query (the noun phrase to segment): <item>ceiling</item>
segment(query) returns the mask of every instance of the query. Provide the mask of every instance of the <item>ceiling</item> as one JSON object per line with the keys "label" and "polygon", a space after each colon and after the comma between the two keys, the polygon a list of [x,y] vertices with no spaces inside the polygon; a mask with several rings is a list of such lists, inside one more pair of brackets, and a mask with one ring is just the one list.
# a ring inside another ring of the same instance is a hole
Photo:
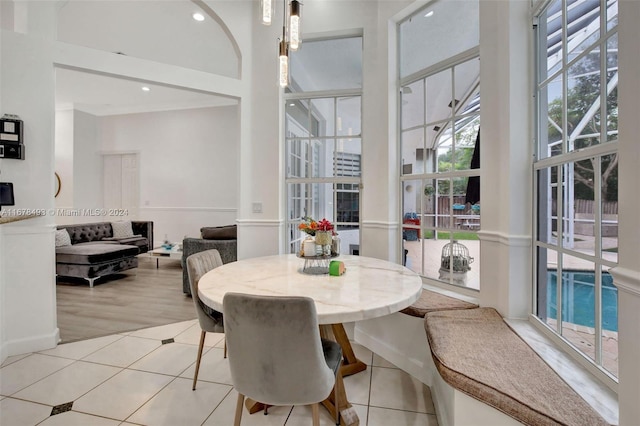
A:
{"label": "ceiling", "polygon": [[[228,29],[219,23],[213,11],[198,6],[205,3],[183,0],[173,1],[69,0],[59,11],[58,40],[72,44],[231,77],[238,77],[239,55],[235,42],[229,37]],[[75,108],[96,115],[106,115],[237,104],[236,100],[209,94],[75,70],[56,68],[56,108],[61,109]],[[401,25],[402,48],[408,61],[401,64],[402,76],[429,65],[452,52],[458,52],[477,44],[477,0],[465,0],[461,2],[434,2]],[[335,86],[338,81],[350,88],[361,87],[362,70],[361,65],[361,39],[356,38],[326,43],[303,42],[301,50],[292,55],[292,75],[298,74],[296,81],[302,90],[321,90]],[[202,13],[206,19],[199,23],[191,17],[194,12]],[[433,17],[425,18],[425,12],[435,10]],[[423,57],[429,62],[411,62]],[[150,91],[142,92],[142,86],[150,87]]]}
{"label": "ceiling", "polygon": [[[119,78],[68,69],[56,68],[56,110],[75,109],[99,116],[145,112],[231,105],[237,104],[236,100],[220,96]],[[143,91],[142,87],[148,87],[150,91]]]}
{"label": "ceiling", "polygon": [[[239,57],[234,42],[230,39],[225,28],[218,23],[213,12],[202,8],[192,1],[134,1],[100,0],[94,1],[70,0],[58,12],[58,40],[64,42],[96,49],[234,78],[238,77]],[[76,109],[95,115],[108,115],[237,104],[236,100],[210,94],[83,71],[60,68],[56,68],[56,109]],[[206,18],[199,23],[191,16],[197,11]],[[143,86],[149,87],[150,91],[142,91]]]}

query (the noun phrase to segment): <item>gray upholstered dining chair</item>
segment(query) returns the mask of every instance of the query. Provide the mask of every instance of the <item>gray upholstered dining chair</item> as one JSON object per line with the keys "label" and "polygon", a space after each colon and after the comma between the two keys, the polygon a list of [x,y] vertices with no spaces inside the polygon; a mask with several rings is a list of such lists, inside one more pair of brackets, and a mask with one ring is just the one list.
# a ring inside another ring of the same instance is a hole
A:
{"label": "gray upholstered dining chair", "polygon": [[[313,299],[304,297],[287,297],[259,296],[227,292],[223,299],[225,326],[232,382],[238,394],[234,426],[240,426],[243,404],[245,396],[267,405],[312,405],[313,426],[319,425],[319,404],[329,396],[336,383],[342,383],[339,378],[342,353],[340,345],[335,342],[321,339],[315,306]],[[336,425],[339,416],[336,409]]]}
{"label": "gray upholstered dining chair", "polygon": [[[202,330],[199,344],[192,389],[195,390],[206,334],[208,332],[224,333],[223,317],[221,313],[210,308],[201,301],[198,295],[198,285],[199,281],[204,274],[217,267],[223,265],[219,252],[215,249],[210,249],[189,256],[186,260],[187,269],[189,278],[191,293],[200,326]],[[226,345],[225,343],[224,356],[226,359]]]}

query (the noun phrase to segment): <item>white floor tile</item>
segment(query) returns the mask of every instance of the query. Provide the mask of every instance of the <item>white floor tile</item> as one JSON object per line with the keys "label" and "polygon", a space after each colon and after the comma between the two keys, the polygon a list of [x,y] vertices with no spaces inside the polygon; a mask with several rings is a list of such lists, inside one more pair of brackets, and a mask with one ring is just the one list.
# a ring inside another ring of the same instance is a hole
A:
{"label": "white floor tile", "polygon": [[23,354],[12,356],[7,357],[0,367],[3,367],[13,363],[30,355],[32,354],[30,353],[25,353],[27,354]]}
{"label": "white floor tile", "polygon": [[372,367],[372,380],[371,389],[370,406],[427,413],[435,413],[435,412],[429,388],[419,381],[403,371],[398,369]]}
{"label": "white floor tile", "polygon": [[[197,322],[195,325],[189,328],[175,337],[175,342],[187,344],[198,345],[200,341],[201,331],[200,325]],[[224,339],[224,334],[220,333],[206,333],[205,343],[205,347],[212,347],[218,344],[222,340]]]}
{"label": "white floor tile", "polygon": [[98,338],[63,344],[59,344],[56,348],[40,352],[39,353],[77,360],[81,359],[94,352],[110,344],[117,340],[122,338],[122,336],[116,335],[111,335]]}
{"label": "white floor tile", "polygon": [[[286,426],[310,426],[312,423],[312,411],[311,406],[307,405],[305,406],[294,406],[290,415],[286,422]],[[321,405],[319,408],[320,426],[335,426],[335,420],[324,406]],[[365,424],[361,422],[360,424]]]}
{"label": "white floor tile", "polygon": [[8,396],[24,388],[61,369],[74,362],[73,360],[37,354],[33,354],[4,367],[0,368],[0,394]]}
{"label": "white floor tile", "polygon": [[369,403],[370,386],[371,376],[371,367],[369,367],[364,371],[342,378],[345,386],[348,401],[351,403],[368,405]]}
{"label": "white floor tile", "polygon": [[[268,411],[268,415],[265,416],[262,411],[254,414],[249,414],[247,410],[243,409],[241,424],[243,426],[283,426],[291,410],[291,406],[283,407],[270,407]],[[225,398],[220,405],[216,408],[203,425],[204,426],[227,426],[232,425],[235,417],[235,411],[237,400],[237,392],[233,389]]]}
{"label": "white floor tile", "polygon": [[191,345],[187,345],[179,343],[171,343],[162,345],[147,355],[131,365],[129,368],[131,369],[170,375],[177,376],[195,362],[197,357],[197,347]]}
{"label": "white floor tile", "polygon": [[78,361],[58,371],[30,386],[14,394],[15,397],[27,400],[51,405],[53,406],[73,401],[80,397],[109,378],[118,373],[121,369],[119,368]]}
{"label": "white floor tile", "polygon": [[7,426],[35,425],[48,417],[51,413],[52,407],[11,398],[5,398],[0,403],[0,425]]}
{"label": "white floor tile", "polygon": [[222,339],[216,343],[214,347],[221,349],[224,349],[225,343],[226,342],[224,338]]}
{"label": "white floor tile", "polygon": [[147,338],[159,340],[174,338],[178,335],[186,330],[197,322],[197,320],[186,321],[160,326],[139,330],[131,333],[130,336]]}
{"label": "white floor tile", "polygon": [[69,411],[64,413],[58,414],[50,417],[40,424],[39,426],[110,426],[117,426],[121,423],[119,420],[107,419],[107,418],[89,415],[72,411]]}
{"label": "white floor tile", "polygon": [[399,368],[393,364],[382,357],[376,354],[373,354],[373,366],[379,367],[392,368]]}
{"label": "white floor tile", "polygon": [[352,347],[357,358],[361,361],[368,365],[372,365],[372,361],[373,353],[368,348],[355,342],[351,342]]}
{"label": "white floor tile", "polygon": [[201,382],[195,392],[191,390],[192,380],[178,378],[163,389],[131,416],[126,421],[142,424],[174,426],[179,425],[184,426],[191,425],[201,425],[233,388],[230,386],[205,382]]}
{"label": "white floor tile", "polygon": [[[0,425],[70,425],[105,425],[185,425],[228,426],[233,423],[237,394],[232,388],[228,360],[223,358],[224,334],[207,333],[197,389],[194,393],[191,387],[201,329],[196,319],[174,324],[62,345],[52,350],[6,358],[0,369]],[[361,345],[351,342],[356,356],[368,365],[367,370],[345,378],[347,396],[359,417],[361,426],[411,426],[418,425],[438,426],[429,388]],[[311,424],[311,408],[303,406],[270,407],[267,417],[260,413],[252,415],[243,410],[242,426],[305,426]],[[72,411],[50,417],[52,405],[74,401]],[[321,407],[321,425],[333,425],[333,420],[325,409]],[[174,338],[176,342],[163,345],[159,340]]]}
{"label": "white floor tile", "polygon": [[150,399],[174,378],[168,376],[132,370],[124,370],[74,402],[73,410],[80,412],[98,415],[115,419],[124,420]]}
{"label": "white floor tile", "polygon": [[[223,358],[223,350],[219,348],[212,348],[202,356],[200,368],[198,377],[198,381],[203,380],[218,383],[232,385],[231,377],[228,359]],[[192,379],[195,371],[195,367],[196,355],[194,354],[192,361],[193,365],[180,374],[180,377]]]}
{"label": "white floor tile", "polygon": [[352,405],[352,406],[355,410],[358,416],[359,420],[361,426],[367,426],[368,412],[369,407],[367,405],[353,404]]}
{"label": "white floor tile", "polygon": [[122,367],[126,367],[139,360],[160,346],[161,342],[156,340],[132,337],[129,336],[123,337],[122,338],[107,346],[87,356],[82,360],[108,365]]}
{"label": "white floor tile", "polygon": [[414,426],[438,426],[436,415],[389,409],[374,407],[370,407],[369,410],[368,421],[367,426],[387,426],[391,425]]}

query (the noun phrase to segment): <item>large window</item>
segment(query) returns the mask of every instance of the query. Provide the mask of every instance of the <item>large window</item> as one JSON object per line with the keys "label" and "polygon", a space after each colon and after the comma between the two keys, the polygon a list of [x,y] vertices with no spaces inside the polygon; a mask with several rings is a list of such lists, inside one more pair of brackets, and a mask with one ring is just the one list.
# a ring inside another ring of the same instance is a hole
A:
{"label": "large window", "polygon": [[618,79],[617,48],[617,0],[553,0],[537,18],[537,157],[534,165],[536,192],[535,248],[536,264],[536,303],[534,308],[538,318],[577,351],[611,377],[617,377],[617,292],[608,271],[617,264],[618,230],[617,83]]}
{"label": "large window", "polygon": [[305,42],[303,48],[292,54],[290,91],[285,94],[285,131],[287,234],[287,242],[291,253],[298,252],[304,235],[297,229],[304,216],[318,220],[325,218],[336,224],[341,243],[341,253],[350,253],[350,249],[359,247],[360,197],[362,137],[361,132],[361,77],[362,41],[361,37],[346,38]]}
{"label": "large window", "polygon": [[[480,213],[480,93],[478,43],[478,2],[433,2],[400,24],[401,103],[400,107],[401,151],[402,235],[407,267],[425,277],[455,285],[479,289],[480,253],[477,233],[481,226]],[[449,31],[452,26],[462,31]]]}

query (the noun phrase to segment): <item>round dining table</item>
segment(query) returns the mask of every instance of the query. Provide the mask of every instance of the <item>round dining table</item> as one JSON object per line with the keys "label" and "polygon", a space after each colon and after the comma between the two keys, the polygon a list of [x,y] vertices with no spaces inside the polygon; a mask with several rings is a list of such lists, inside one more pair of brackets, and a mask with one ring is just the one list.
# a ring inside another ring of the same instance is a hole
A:
{"label": "round dining table", "polygon": [[[198,294],[202,302],[217,311],[223,312],[223,297],[228,292],[268,296],[301,296],[313,298],[315,304],[322,337],[334,338],[343,348],[342,377],[366,370],[366,364],[356,358],[342,323],[369,319],[384,316],[402,310],[417,300],[422,290],[422,280],[416,273],[403,266],[387,261],[363,256],[343,255],[335,259],[344,263],[345,271],[342,275],[310,274],[304,272],[305,260],[292,254],[245,259],[223,265],[208,272],[199,280]],[[332,415],[338,410],[341,416],[341,424],[350,425],[360,424],[355,411],[348,402],[343,385],[336,388],[341,390],[334,399],[333,395],[323,402]],[[259,403],[247,399],[246,405],[251,414],[265,407]]]}

